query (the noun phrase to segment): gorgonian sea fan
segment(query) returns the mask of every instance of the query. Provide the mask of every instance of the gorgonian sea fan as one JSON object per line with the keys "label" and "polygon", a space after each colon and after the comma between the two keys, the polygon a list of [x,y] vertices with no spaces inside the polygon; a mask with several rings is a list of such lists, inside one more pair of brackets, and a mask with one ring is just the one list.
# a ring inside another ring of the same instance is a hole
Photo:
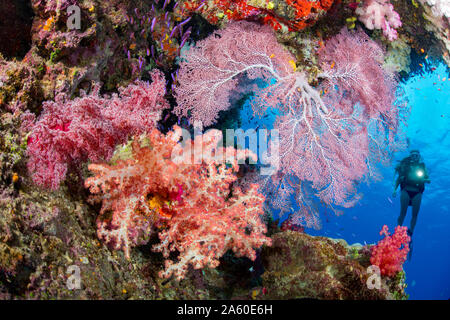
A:
{"label": "gorgonian sea fan", "polygon": [[327,104],[333,104],[348,114],[352,113],[355,105],[360,104],[368,118],[375,118],[381,114],[387,114],[391,112],[393,103],[395,99],[394,95],[396,84],[395,74],[383,68],[384,56],[384,51],[379,45],[368,37],[366,33],[361,30],[352,33],[345,28],[340,33],[328,40],[318,53],[320,63],[323,73],[318,76],[325,80],[321,89],[327,92],[324,99],[332,99]]}
{"label": "gorgonian sea fan", "polygon": [[[335,206],[347,207],[353,205],[358,198],[355,194],[355,185],[369,173],[368,167],[371,162],[372,151],[382,156],[392,139],[377,139],[396,132],[399,122],[399,114],[394,104],[395,76],[382,68],[383,52],[379,46],[361,31],[351,33],[345,30],[327,42],[320,54],[320,60],[323,71],[319,76],[319,87],[310,86],[305,73],[297,71],[293,56],[278,43],[274,34],[269,28],[248,22],[235,22],[207,38],[186,53],[179,72],[179,86],[176,91],[178,105],[175,113],[203,121],[206,126],[217,121],[219,111],[230,108],[230,92],[236,86],[238,77],[246,76],[250,79],[262,79],[268,85],[262,88],[254,85],[248,88],[244,86],[238,89],[254,91],[251,103],[254,113],[263,114],[269,107],[279,109],[281,115],[277,118],[274,128],[280,130],[280,173],[269,183],[276,187],[280,183],[287,185],[294,181],[305,183],[309,188],[298,188],[294,186],[283,190],[295,190],[297,199],[311,199],[302,192],[312,190],[322,203],[334,210]],[[298,221],[307,221],[307,226],[316,226],[317,219],[307,217]],[[311,211],[302,209],[295,214],[308,216]],[[282,210],[293,207],[284,204]],[[272,203],[282,203],[276,200]]]}
{"label": "gorgonian sea fan", "polygon": [[156,126],[156,122],[160,119],[162,110],[168,108],[170,104],[164,99],[165,89],[165,81],[164,76],[159,70],[152,71],[152,84],[140,81],[119,90],[119,94],[114,94],[110,97],[100,95],[98,86],[88,95],[84,94],[79,98],[71,100],[64,94],[58,95],[54,101],[44,102],[42,114],[31,127],[31,132],[28,138],[28,145],[27,152],[29,157],[28,168],[34,182],[39,185],[53,189],[57,189],[69,171],[79,172],[80,165],[87,160],[94,161],[107,160],[112,156],[115,146],[126,141],[129,136],[150,131]]}
{"label": "gorgonian sea fan", "polygon": [[208,126],[216,122],[219,112],[230,108],[230,95],[232,90],[236,88],[240,76],[247,74],[250,79],[262,78],[268,82],[275,74],[281,77],[289,75],[292,70],[292,66],[288,61],[294,61],[294,57],[278,43],[270,27],[246,22],[235,22],[229,24],[226,29],[216,32],[204,40],[200,41],[183,56],[177,79],[179,84],[175,89],[175,95],[178,104],[173,111],[179,116],[188,116],[193,120],[202,121],[203,125]]}

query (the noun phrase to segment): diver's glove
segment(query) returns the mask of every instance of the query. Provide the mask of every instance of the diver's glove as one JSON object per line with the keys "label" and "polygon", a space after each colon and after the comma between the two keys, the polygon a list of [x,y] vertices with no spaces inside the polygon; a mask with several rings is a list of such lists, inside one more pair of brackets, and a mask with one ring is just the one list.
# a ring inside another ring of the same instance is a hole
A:
{"label": "diver's glove", "polygon": [[392,194],[392,197],[395,198],[397,194],[397,192],[395,189]]}

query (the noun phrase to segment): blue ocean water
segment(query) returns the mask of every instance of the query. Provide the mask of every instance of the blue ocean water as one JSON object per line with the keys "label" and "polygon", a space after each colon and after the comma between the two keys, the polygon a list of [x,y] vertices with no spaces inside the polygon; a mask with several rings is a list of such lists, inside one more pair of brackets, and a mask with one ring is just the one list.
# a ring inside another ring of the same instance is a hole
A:
{"label": "blue ocean water", "polygon": [[[407,286],[406,292],[410,295],[410,299],[450,299],[450,134],[450,85],[449,76],[444,65],[439,64],[434,71],[421,75],[416,75],[402,85],[411,108],[406,130],[409,141],[409,150],[394,155],[396,160],[400,160],[409,154],[410,149],[419,149],[430,174],[431,184],[427,184],[413,237],[413,250],[412,259],[404,264]],[[395,160],[391,167],[382,168],[383,180],[358,188],[365,195],[355,207],[348,209],[339,217],[331,215],[326,217],[321,230],[306,230],[310,234],[341,238],[345,239],[348,243],[374,243],[381,239],[379,232],[385,223],[392,232],[396,225],[400,209],[399,197],[392,198],[392,184],[394,177]],[[409,226],[411,217],[411,207],[403,224]]]}
{"label": "blue ocean water", "polygon": [[[406,292],[410,295],[410,299],[450,299],[450,158],[450,82],[446,67],[442,63],[429,68],[430,72],[416,75],[400,85],[411,108],[411,112],[405,128],[409,142],[409,149],[393,155],[395,159],[390,167],[381,168],[383,179],[377,182],[372,182],[368,185],[361,185],[357,191],[363,193],[363,198],[355,207],[344,210],[344,214],[340,216],[329,214],[321,216],[322,230],[305,229],[310,234],[345,239],[349,244],[358,243],[377,243],[382,237],[378,234],[384,224],[388,225],[390,232],[394,231],[400,210],[399,196],[392,198],[395,161],[403,159],[413,149],[419,149],[430,174],[431,184],[427,184],[413,237],[413,250],[412,259],[404,264],[407,286]],[[270,109],[265,117],[260,119],[250,116],[248,101],[241,113],[242,129],[261,127],[271,129],[277,113]],[[411,208],[409,208],[404,224],[410,226]]]}

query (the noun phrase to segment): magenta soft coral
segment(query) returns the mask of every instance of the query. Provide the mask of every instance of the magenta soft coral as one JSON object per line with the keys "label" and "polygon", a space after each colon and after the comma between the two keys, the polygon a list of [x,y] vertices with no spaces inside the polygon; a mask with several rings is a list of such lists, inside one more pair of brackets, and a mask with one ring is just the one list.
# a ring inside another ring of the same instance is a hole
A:
{"label": "magenta soft coral", "polygon": [[397,226],[393,235],[390,235],[388,231],[388,226],[384,225],[379,235],[385,235],[385,238],[379,241],[372,249],[370,262],[380,268],[381,274],[389,277],[394,275],[402,269],[402,266],[406,259],[409,251],[409,246],[410,238],[407,234],[407,227]]}
{"label": "magenta soft coral", "polygon": [[39,185],[53,189],[57,189],[69,171],[79,172],[80,164],[88,160],[93,161],[107,160],[111,157],[115,147],[119,143],[123,143],[129,136],[150,131],[154,128],[161,115],[162,110],[170,106],[164,98],[165,90],[165,79],[160,71],[155,70],[152,74],[152,84],[140,81],[119,90],[119,95],[115,94],[110,97],[103,97],[99,95],[99,88],[94,89],[92,93],[70,101],[66,95],[59,95],[54,101],[44,102],[42,115],[31,128],[31,132],[28,138],[28,168],[34,182]]}

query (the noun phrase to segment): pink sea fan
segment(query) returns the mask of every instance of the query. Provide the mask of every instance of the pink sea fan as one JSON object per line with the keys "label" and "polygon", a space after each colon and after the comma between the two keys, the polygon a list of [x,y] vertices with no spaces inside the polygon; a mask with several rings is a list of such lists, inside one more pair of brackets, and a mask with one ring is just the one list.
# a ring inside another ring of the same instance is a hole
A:
{"label": "pink sea fan", "polygon": [[31,132],[28,138],[28,169],[35,183],[48,188],[57,189],[69,170],[79,171],[80,164],[88,160],[97,161],[110,158],[116,145],[125,141],[129,136],[152,130],[160,118],[162,110],[169,107],[168,102],[163,98],[165,81],[161,72],[155,70],[152,74],[153,83],[149,84],[141,81],[119,90],[120,94],[115,94],[110,97],[103,97],[99,95],[99,87],[95,88],[92,93],[70,101],[67,96],[62,94],[57,96],[54,102],[50,101],[43,103],[43,111],[39,118],[31,128]]}
{"label": "pink sea fan", "polygon": [[343,28],[340,33],[328,40],[323,48],[318,52],[320,64],[324,72],[319,76],[325,78],[323,90],[327,92],[324,98],[348,114],[352,113],[355,105],[360,104],[369,118],[373,118],[382,115],[387,114],[391,111],[395,97],[394,95],[396,83],[395,74],[383,68],[384,54],[383,50],[377,43],[372,40],[361,30],[352,33],[345,28]]}
{"label": "pink sea fan", "polygon": [[293,56],[279,44],[270,27],[242,21],[230,23],[225,29],[216,32],[207,38],[199,42],[184,55],[180,67],[178,78],[179,86],[174,90],[178,105],[173,111],[180,116],[190,116],[191,120],[201,120],[206,127],[217,121],[219,111],[230,109],[229,99],[231,91],[236,88],[239,77],[246,73],[250,79],[262,78],[268,81],[275,73],[281,77],[289,74],[292,70],[292,66],[288,63],[295,60]]}
{"label": "pink sea fan", "polygon": [[367,128],[367,134],[369,145],[369,151],[367,161],[370,177],[378,176],[375,168],[377,163],[388,163],[392,152],[402,148],[403,143],[402,134],[400,130],[400,122],[405,120],[408,113],[407,107],[401,100],[397,91],[397,78],[395,73],[383,67],[384,52],[380,45],[373,41],[361,30],[349,32],[345,27],[340,33],[327,41],[325,45],[318,53],[323,73],[318,76],[324,79],[320,86],[323,93],[322,98],[325,104],[334,106],[345,114],[354,118],[356,114],[362,111],[360,118],[361,124]]}
{"label": "pink sea fan", "polygon": [[366,127],[336,111],[331,111],[327,114],[321,112],[319,108],[306,108],[302,111],[294,115],[288,114],[279,118],[274,127],[279,130],[281,143],[280,148],[280,170],[283,175],[283,185],[291,185],[299,209],[294,215],[293,219],[309,227],[318,227],[319,223],[315,213],[311,211],[313,208],[311,196],[316,195],[323,204],[333,209],[335,206],[346,207],[352,206],[359,198],[356,192],[355,181],[361,180],[367,172],[367,165],[366,160],[369,156],[367,134]]}
{"label": "pink sea fan", "polygon": [[[351,33],[345,30],[330,40],[320,52],[320,62],[323,72],[318,75],[319,85],[313,87],[305,73],[297,71],[295,58],[278,43],[272,31],[249,22],[237,22],[202,41],[198,48],[191,49],[181,64],[176,113],[212,124],[217,120],[219,111],[230,107],[229,99],[231,90],[236,86],[238,77],[245,74],[251,79],[260,78],[268,85],[262,88],[254,85],[250,88],[240,87],[241,91],[248,90],[254,93],[251,103],[254,113],[263,114],[270,107],[281,111],[273,127],[280,132],[279,176],[275,179],[266,179],[265,185],[272,185],[277,194],[283,199],[297,198],[300,209],[294,214],[299,215],[296,221],[315,226],[319,224],[316,212],[312,212],[310,200],[314,195],[326,206],[337,212],[336,206],[349,207],[359,199],[359,195],[355,195],[355,185],[373,171],[368,169],[372,164],[372,151],[377,153],[376,159],[387,153],[381,152],[392,140],[378,138],[395,134],[399,124],[399,114],[394,105],[395,76],[383,69],[383,50],[362,31]],[[277,182],[287,186],[284,192],[278,192]],[[274,204],[284,203],[274,198],[270,197]],[[301,183],[303,187],[296,187]]]}

